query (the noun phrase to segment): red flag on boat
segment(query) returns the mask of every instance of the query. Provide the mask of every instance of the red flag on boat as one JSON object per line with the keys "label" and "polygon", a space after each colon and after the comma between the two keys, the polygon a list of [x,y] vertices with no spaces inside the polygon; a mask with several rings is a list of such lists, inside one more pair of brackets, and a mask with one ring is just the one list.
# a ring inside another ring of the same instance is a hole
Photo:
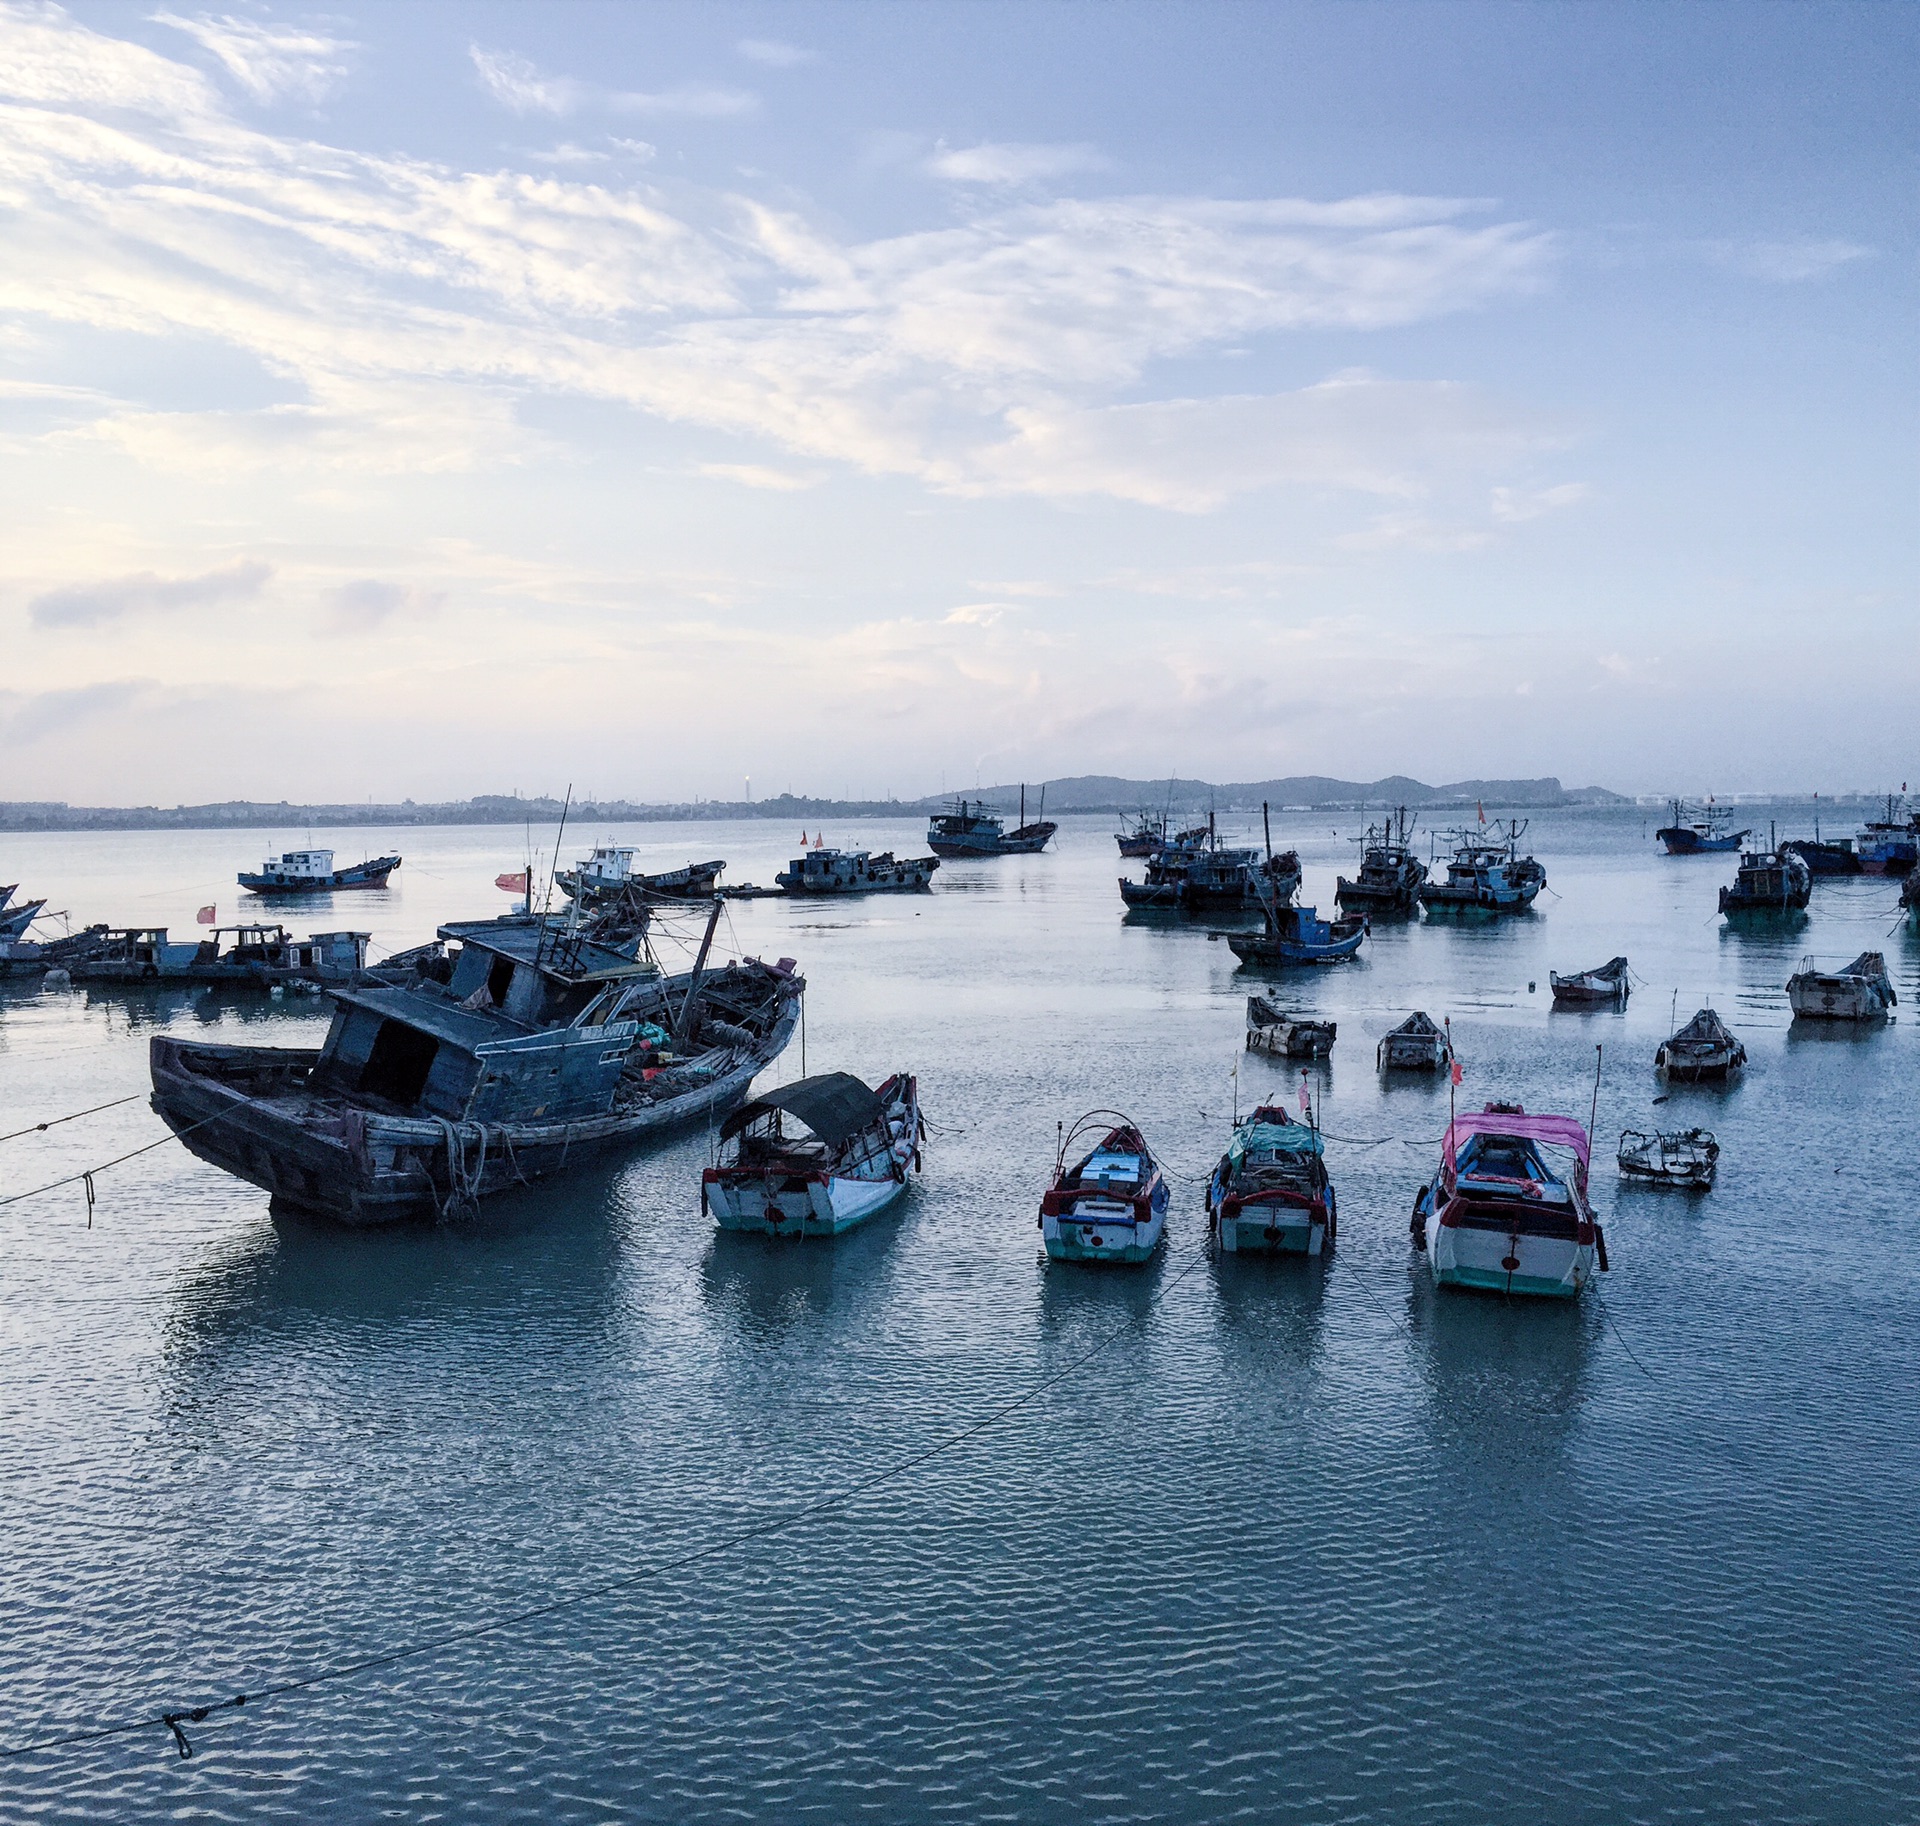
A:
{"label": "red flag on boat", "polygon": [[205,925],[212,925],[217,923],[217,907],[213,905],[207,905],[199,909],[196,915],[197,923]]}
{"label": "red flag on boat", "polygon": [[1310,1097],[1308,1085],[1303,1074],[1302,1081],[1299,1087],[1298,1096],[1299,1104],[1303,1115],[1310,1115]]}
{"label": "red flag on boat", "polygon": [[1486,823],[1483,801],[1477,801],[1478,819],[1480,824],[1484,826]]}
{"label": "red flag on boat", "polygon": [[526,871],[514,873],[502,873],[496,877],[496,887],[505,891],[524,894],[528,889],[528,875]]}
{"label": "red flag on boat", "polygon": [[1463,1080],[1463,1071],[1459,1061],[1456,1057],[1451,1060],[1450,1067],[1450,1077],[1452,1085],[1459,1086]]}

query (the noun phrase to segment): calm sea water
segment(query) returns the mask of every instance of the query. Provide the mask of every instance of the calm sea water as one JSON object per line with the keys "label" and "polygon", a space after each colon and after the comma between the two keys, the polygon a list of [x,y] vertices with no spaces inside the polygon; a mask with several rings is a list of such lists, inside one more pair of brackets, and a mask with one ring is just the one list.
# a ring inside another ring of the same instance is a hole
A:
{"label": "calm sea water", "polygon": [[[1199,1181],[1242,1109],[1298,1074],[1240,1053],[1247,977],[1203,928],[1122,920],[1109,822],[1068,819],[1055,854],[942,868],[931,896],[824,907],[734,904],[720,949],[797,957],[809,979],[807,1069],[916,1070],[934,1132],[924,1180],[895,1212],[833,1244],[719,1237],[698,1213],[705,1136],[489,1206],[470,1224],[363,1236],[269,1213],[264,1196],[167,1146],[101,1174],[92,1229],[78,1186],[0,1209],[0,1675],[7,1742],[275,1683],[679,1560],[731,1531],[907,1459],[1120,1336],[1000,1423],[812,1523],[430,1657],[209,1720],[183,1762],[160,1731],[0,1765],[0,1815],[16,1819],[1349,1821],[1910,1820],[1920,1809],[1920,1282],[1914,1240],[1920,953],[1885,882],[1822,883],[1804,929],[1731,934],[1713,914],[1728,860],[1661,858],[1639,812],[1537,817],[1551,889],[1532,916],[1491,927],[1383,927],[1355,967],[1268,980],[1341,1026],[1321,1090],[1343,1223],[1328,1265],[1205,1259]],[[1603,1043],[1596,1187],[1612,1253],[1602,1295],[1564,1308],[1432,1293],[1406,1221],[1446,1120],[1446,1087],[1376,1081],[1374,1041],[1413,1007],[1453,1018],[1470,1097],[1586,1114]],[[11,991],[0,1004],[0,1132],[143,1090],[152,1032],[305,1043],[324,1025],[311,1002]],[[1180,1173],[1164,1259],[1141,1271],[1048,1267],[1033,1221],[1058,1122],[1098,1104],[1129,1110]],[[0,872],[86,917],[184,926],[265,850],[258,832],[0,839]],[[518,831],[329,833],[343,857],[396,844],[408,857],[392,888],[291,923],[369,925],[383,948],[501,907]],[[1903,1000],[1893,1025],[1861,1035],[1792,1029],[1782,986],[1803,951],[1844,956],[1884,948]],[[162,1130],[142,1101],[0,1146],[0,1197],[137,1148]],[[1611,1136],[1655,1119],[1719,1133],[1722,1181],[1701,1200],[1616,1187]],[[1752,1068],[1737,1089],[1660,1092],[1651,1058],[1676,1002],[1682,1019],[1709,997],[1747,1041]],[[623,829],[658,866],[724,855],[731,879],[770,881],[799,832],[750,824]],[[1625,1014],[1551,1014],[1546,975],[1625,951],[1642,983]],[[1323,911],[1354,853],[1338,818],[1280,818]],[[828,833],[918,853],[923,827],[901,822]]]}

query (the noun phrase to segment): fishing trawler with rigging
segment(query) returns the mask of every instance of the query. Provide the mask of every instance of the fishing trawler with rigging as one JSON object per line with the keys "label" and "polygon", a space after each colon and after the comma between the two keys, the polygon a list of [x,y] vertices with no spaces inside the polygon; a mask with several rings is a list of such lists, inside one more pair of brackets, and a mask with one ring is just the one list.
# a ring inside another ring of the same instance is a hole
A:
{"label": "fishing trawler with rigging", "polygon": [[1369,825],[1363,840],[1362,862],[1357,879],[1337,877],[1336,900],[1340,906],[1384,918],[1402,917],[1418,913],[1420,888],[1428,879],[1428,868],[1409,848],[1410,822],[1406,806],[1400,806],[1378,827]]}
{"label": "fishing trawler with rigging", "polygon": [[1014,831],[1006,831],[1003,818],[989,810],[985,801],[970,802],[963,798],[957,799],[952,812],[934,815],[929,821],[928,842],[937,857],[958,858],[1039,853],[1059,829],[1057,823],[1044,818],[1045,787],[1041,793],[1039,816],[1030,824],[1025,817],[1025,784],[1020,787],[1019,821]]}
{"label": "fishing trawler with rigging", "polygon": [[1449,833],[1455,847],[1444,881],[1427,880],[1418,889],[1418,898],[1428,915],[1477,912],[1498,915],[1527,911],[1546,884],[1546,870],[1530,855],[1520,855],[1519,841],[1530,821],[1518,820]]}

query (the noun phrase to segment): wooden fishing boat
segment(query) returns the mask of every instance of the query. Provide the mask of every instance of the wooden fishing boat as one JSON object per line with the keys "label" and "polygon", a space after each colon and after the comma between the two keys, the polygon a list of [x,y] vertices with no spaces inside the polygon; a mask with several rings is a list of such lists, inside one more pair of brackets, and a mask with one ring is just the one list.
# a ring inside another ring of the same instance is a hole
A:
{"label": "wooden fishing boat", "polygon": [[1623,1180],[1687,1190],[1708,1190],[1715,1180],[1720,1149],[1712,1133],[1698,1127],[1672,1132],[1621,1131],[1616,1165]]}
{"label": "wooden fishing boat", "polygon": [[15,904],[12,899],[17,884],[0,889],[0,941],[23,940],[34,920],[46,906],[45,897]]}
{"label": "wooden fishing boat", "polygon": [[1657,1071],[1670,1080],[1684,1082],[1725,1081],[1745,1066],[1748,1058],[1744,1046],[1710,1007],[1702,1009],[1657,1048],[1655,1063]]}
{"label": "wooden fishing boat", "polygon": [[634,1148],[736,1107],[795,1030],[804,984],[786,958],[771,967],[753,958],[706,969],[722,903],[715,901],[693,970],[666,977],[644,946],[604,943],[589,924],[525,914],[442,926],[434,943],[385,961],[350,986],[333,989],[333,1026],[319,1048],[243,1047],[157,1036],[151,1044],[152,1105],[192,1153],[270,1192],[279,1203],[361,1226],[458,1212],[484,1197],[566,1171],[611,1148]]}
{"label": "wooden fishing boat", "polygon": [[1533,857],[1520,855],[1517,844],[1529,821],[1515,820],[1480,831],[1458,831],[1451,834],[1455,847],[1444,881],[1426,880],[1417,891],[1419,900],[1429,915],[1456,913],[1510,914],[1527,910],[1547,883],[1544,869]]}
{"label": "wooden fishing boat", "polygon": [[1169,816],[1164,812],[1150,812],[1144,809],[1133,817],[1122,814],[1122,829],[1115,834],[1120,856],[1126,858],[1145,858],[1169,842]]}
{"label": "wooden fishing boat", "polygon": [[932,875],[940,865],[937,857],[896,859],[892,853],[847,852],[816,846],[790,862],[787,870],[777,873],[774,880],[786,895],[802,897],[928,891]]}
{"label": "wooden fishing boat", "polygon": [[1670,801],[1670,824],[1654,833],[1669,855],[1687,855],[1734,852],[1750,833],[1749,829],[1732,829],[1730,817],[1709,801],[1704,808],[1692,808],[1679,798]]}
{"label": "wooden fishing boat", "polygon": [[1449,1039],[1445,1031],[1422,1011],[1415,1011],[1378,1041],[1376,1053],[1376,1068],[1382,1071],[1403,1070],[1429,1072],[1447,1069],[1452,1059]]}
{"label": "wooden fishing boat", "polygon": [[1262,908],[1271,900],[1287,901],[1300,885],[1301,871],[1297,852],[1273,852],[1269,841],[1265,855],[1253,848],[1221,845],[1211,813],[1206,828],[1184,832],[1151,855],[1141,883],[1122,877],[1119,884],[1123,901],[1130,909],[1226,912]]}
{"label": "wooden fishing boat", "polygon": [[1854,844],[1861,869],[1868,874],[1905,875],[1913,871],[1920,858],[1920,816],[1907,814],[1904,799],[1889,794],[1883,816],[1864,824]]}
{"label": "wooden fishing boat", "polygon": [[1868,950],[1840,969],[1823,969],[1814,957],[1808,956],[1785,986],[1795,1018],[1859,1022],[1883,1020],[1897,1004],[1897,996],[1882,953]]}
{"label": "wooden fishing boat", "polygon": [[604,844],[595,846],[590,855],[569,870],[558,870],[553,879],[565,895],[592,909],[634,892],[670,899],[708,901],[717,890],[718,879],[727,864],[722,860],[691,862],[677,869],[648,873],[633,868],[637,850],[628,846]]}
{"label": "wooden fishing boat", "polygon": [[1252,994],[1247,999],[1246,1049],[1269,1056],[1287,1058],[1317,1058],[1329,1055],[1337,1038],[1337,1026],[1335,1022],[1287,1013],[1262,995]]}
{"label": "wooden fishing boat", "polygon": [[1420,889],[1428,877],[1427,865],[1416,857],[1409,846],[1410,827],[1407,809],[1402,806],[1378,829],[1370,824],[1365,835],[1361,868],[1357,879],[1337,878],[1336,901],[1344,908],[1363,911],[1374,917],[1405,917],[1418,911]]}
{"label": "wooden fishing boat", "polygon": [[1356,914],[1329,921],[1319,918],[1316,908],[1281,905],[1268,908],[1264,928],[1256,932],[1229,932],[1224,935],[1229,946],[1243,965],[1272,967],[1334,964],[1354,959],[1369,933],[1367,916]]}
{"label": "wooden fishing boat", "polygon": [[188,983],[254,987],[297,984],[346,984],[364,968],[371,933],[356,931],[318,932],[303,940],[293,938],[282,924],[254,924],[210,928],[193,942],[172,942],[168,927],[106,929],[94,944],[78,949],[65,966],[75,982],[129,986]]}
{"label": "wooden fishing boat", "polygon": [[1814,877],[1859,875],[1862,871],[1862,864],[1850,838],[1823,839],[1817,818],[1812,839],[1791,839],[1780,847],[1799,856]]}
{"label": "wooden fishing boat", "polygon": [[956,800],[953,812],[933,815],[929,822],[928,844],[938,857],[960,858],[1039,853],[1058,830],[1057,823],[1044,820],[1044,786],[1041,794],[1040,816],[1030,824],[1025,817],[1025,785],[1020,788],[1019,822],[1012,832],[1006,831],[1003,818],[989,811],[984,801],[970,803],[964,797]]}
{"label": "wooden fishing boat", "polygon": [[1059,1139],[1053,1179],[1041,1202],[1038,1222],[1048,1257],[1058,1260],[1133,1264],[1148,1261],[1162,1240],[1169,1201],[1167,1182],[1137,1126],[1115,1111],[1095,1111],[1081,1117]]}
{"label": "wooden fishing boat", "polygon": [[1719,890],[1719,911],[1724,915],[1753,913],[1776,914],[1806,909],[1811,899],[1812,875],[1805,861],[1789,849],[1774,848],[1742,854],[1734,883]]}
{"label": "wooden fishing boat", "polygon": [[816,1237],[837,1235],[888,1208],[907,1190],[909,1169],[918,1172],[924,1129],[913,1075],[895,1074],[874,1091],[852,1074],[832,1073],[803,1079],[747,1102],[727,1117],[721,1128],[722,1158],[703,1172],[702,1205],[722,1228],[777,1236]]}
{"label": "wooden fishing boat", "polygon": [[1567,975],[1549,971],[1553,1003],[1572,1007],[1624,1007],[1630,995],[1629,961],[1623,954],[1594,969]]}
{"label": "wooden fishing boat", "polygon": [[74,964],[97,951],[106,941],[110,929],[104,923],[54,938],[39,940],[28,938],[0,938],[0,980],[39,977],[48,972],[68,973]]}
{"label": "wooden fishing boat", "polygon": [[1569,1116],[1528,1114],[1520,1104],[1491,1103],[1482,1112],[1456,1117],[1445,1132],[1439,1169],[1416,1197],[1411,1223],[1416,1246],[1424,1249],[1436,1286],[1565,1299],[1577,1296],[1595,1271],[1608,1269],[1604,1238],[1588,1198],[1590,1142],[1587,1130]]}
{"label": "wooden fishing boat", "polygon": [[1229,1253],[1269,1252],[1318,1256],[1336,1240],[1337,1200],[1325,1168],[1321,1138],[1315,1126],[1293,1120],[1279,1105],[1263,1105],[1235,1128],[1230,1145],[1213,1172],[1207,1194],[1210,1231],[1222,1250]]}
{"label": "wooden fishing boat", "polygon": [[325,848],[282,853],[278,858],[269,858],[258,872],[241,872],[237,877],[238,884],[249,893],[263,897],[309,895],[339,891],[384,888],[391,873],[401,866],[402,858],[396,854],[371,859],[336,869],[333,863],[334,852]]}

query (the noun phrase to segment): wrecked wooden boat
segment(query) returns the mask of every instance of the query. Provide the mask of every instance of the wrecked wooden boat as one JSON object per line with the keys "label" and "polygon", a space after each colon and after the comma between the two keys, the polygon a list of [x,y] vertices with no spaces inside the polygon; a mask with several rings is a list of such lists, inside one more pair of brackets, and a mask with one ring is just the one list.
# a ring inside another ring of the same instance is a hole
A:
{"label": "wrecked wooden boat", "polygon": [[1429,1072],[1443,1070],[1450,1065],[1452,1057],[1448,1034],[1423,1011],[1416,1011],[1380,1039],[1376,1051],[1376,1067],[1381,1071],[1399,1070]]}
{"label": "wrecked wooden boat", "polygon": [[1095,1111],[1081,1117],[1059,1137],[1053,1180],[1043,1196],[1038,1223],[1049,1258],[1069,1261],[1132,1264],[1148,1261],[1162,1240],[1169,1201],[1168,1183],[1136,1125],[1116,1111]]}
{"label": "wrecked wooden boat", "polygon": [[1617,1159],[1618,1170],[1623,1180],[1684,1190],[1708,1190],[1714,1182],[1720,1150],[1713,1133],[1696,1127],[1672,1132],[1645,1132],[1625,1129],[1620,1135]]}
{"label": "wrecked wooden boat", "polygon": [[1719,891],[1719,911],[1723,914],[1776,914],[1806,909],[1811,899],[1812,875],[1806,862],[1789,848],[1774,848],[1742,854],[1734,882]]}
{"label": "wrecked wooden boat", "polygon": [[1670,800],[1670,823],[1655,832],[1656,839],[1663,843],[1669,856],[1735,852],[1750,833],[1748,828],[1734,829],[1730,816],[1709,800],[1705,807],[1691,808],[1681,799]]}
{"label": "wrecked wooden boat", "polygon": [[310,895],[350,890],[385,889],[390,875],[401,866],[402,858],[397,854],[370,859],[335,869],[332,849],[310,849],[283,853],[280,857],[267,859],[260,871],[238,873],[237,882],[247,892],[260,897]]}
{"label": "wrecked wooden boat", "polygon": [[788,896],[862,895],[879,892],[913,892],[929,890],[932,875],[940,865],[937,857],[896,859],[890,851],[874,854],[865,851],[847,852],[815,845],[774,876],[777,884]]}
{"label": "wrecked wooden boat", "polygon": [[635,892],[668,899],[707,901],[716,893],[718,880],[726,865],[723,860],[691,862],[678,869],[647,873],[633,867],[637,851],[632,846],[596,845],[589,856],[569,870],[559,870],[553,878],[564,894],[591,909]]}
{"label": "wrecked wooden boat", "polygon": [[1425,1250],[1435,1285],[1516,1295],[1568,1298],[1577,1296],[1596,1270],[1607,1271],[1605,1242],[1588,1197],[1590,1140],[1586,1129],[1570,1116],[1528,1114],[1519,1104],[1492,1103],[1479,1113],[1456,1117],[1445,1132],[1439,1169],[1416,1197],[1411,1223],[1416,1248]]}
{"label": "wrecked wooden boat", "polygon": [[103,923],[42,941],[28,937],[0,938],[0,980],[38,977],[50,971],[69,971],[72,965],[95,952],[104,944],[110,929]]}
{"label": "wrecked wooden boat", "polygon": [[1723,1082],[1745,1067],[1747,1060],[1746,1048],[1710,1007],[1702,1009],[1656,1049],[1655,1069],[1673,1082]]}
{"label": "wrecked wooden boat", "polygon": [[1044,820],[1044,786],[1042,790],[1039,817],[1030,824],[1025,817],[1025,784],[1020,787],[1019,819],[1015,829],[1009,833],[1002,818],[989,810],[984,801],[970,802],[963,797],[956,800],[953,812],[934,815],[929,821],[928,844],[938,857],[965,858],[1042,852],[1057,830],[1057,823]]}
{"label": "wrecked wooden boat", "polygon": [[1527,910],[1547,883],[1544,868],[1530,855],[1521,855],[1518,842],[1529,821],[1514,820],[1484,830],[1451,832],[1455,848],[1444,881],[1427,880],[1417,889],[1419,901],[1429,915],[1456,913],[1510,914]]}
{"label": "wrecked wooden boat", "polygon": [[914,1076],[904,1073],[888,1078],[876,1091],[849,1073],[831,1073],[803,1079],[747,1102],[727,1117],[721,1128],[722,1158],[702,1174],[702,1207],[722,1228],[774,1236],[817,1237],[838,1235],[891,1206],[907,1189],[909,1168],[918,1172],[924,1131]]}
{"label": "wrecked wooden boat", "polygon": [[1337,1200],[1325,1168],[1322,1141],[1316,1126],[1294,1120],[1280,1105],[1263,1105],[1236,1127],[1227,1150],[1213,1172],[1206,1195],[1210,1229],[1223,1252],[1231,1253],[1269,1252],[1319,1256],[1336,1241]]}
{"label": "wrecked wooden boat", "polygon": [[1624,1007],[1630,995],[1629,961],[1623,954],[1594,969],[1566,975],[1552,971],[1548,972],[1554,1004],[1574,1007]]}
{"label": "wrecked wooden boat", "polygon": [[1419,910],[1419,890],[1428,878],[1428,866],[1416,857],[1409,846],[1410,824],[1407,808],[1402,805],[1379,828],[1369,825],[1363,841],[1362,863],[1357,879],[1337,877],[1336,901],[1344,908],[1365,912],[1373,917],[1390,918],[1410,916]]}
{"label": "wrecked wooden boat", "polygon": [[1313,1059],[1329,1056],[1337,1037],[1337,1023],[1285,1012],[1263,995],[1253,994],[1247,999],[1246,1049],[1272,1057]]}
{"label": "wrecked wooden boat", "polygon": [[1805,1019],[1865,1022],[1883,1020],[1897,1004],[1897,996],[1882,953],[1868,950],[1840,969],[1823,969],[1814,957],[1808,956],[1785,986],[1795,1018]]}
{"label": "wrecked wooden boat", "polygon": [[333,988],[333,1025],[319,1048],[243,1047],[157,1036],[151,1044],[152,1105],[194,1154],[268,1191],[279,1204],[361,1226],[456,1213],[485,1197],[562,1173],[609,1149],[631,1149],[737,1107],[757,1074],[782,1052],[797,1025],[804,984],[787,958],[772,966],[751,958],[706,969],[721,903],[716,900],[692,971],[668,977],[640,941],[615,945],[567,919],[520,915],[443,925],[434,943],[385,961],[352,985]]}
{"label": "wrecked wooden boat", "polygon": [[192,942],[173,942],[166,927],[107,929],[96,943],[78,951],[66,965],[74,982],[126,986],[187,983],[267,988],[275,986],[345,984],[364,968],[371,934],[363,931],[322,932],[295,940],[283,925],[256,923],[212,928]]}

